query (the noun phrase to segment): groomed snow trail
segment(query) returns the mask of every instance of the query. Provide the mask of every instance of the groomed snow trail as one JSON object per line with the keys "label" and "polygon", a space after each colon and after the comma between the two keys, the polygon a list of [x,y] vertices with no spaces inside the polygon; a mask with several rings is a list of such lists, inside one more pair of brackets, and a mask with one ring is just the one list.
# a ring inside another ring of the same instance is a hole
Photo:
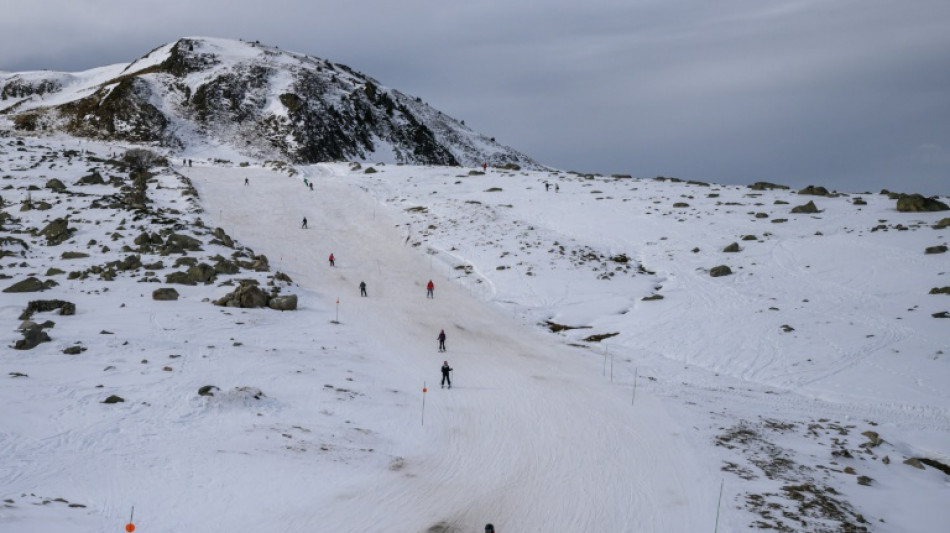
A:
{"label": "groomed snow trail", "polygon": [[[361,333],[376,350],[365,357],[397,359],[401,370],[390,375],[392,390],[418,391],[419,403],[407,406],[403,417],[371,429],[392,440],[393,465],[366,479],[326,479],[326,484],[341,487],[334,501],[315,501],[312,508],[285,510],[276,522],[300,531],[480,531],[485,522],[493,522],[499,531],[678,532],[707,530],[714,519],[719,477],[716,464],[703,464],[682,429],[657,399],[641,391],[631,407],[631,384],[612,383],[589,352],[560,344],[554,339],[515,323],[495,306],[478,299],[466,289],[438,275],[421,251],[406,243],[406,231],[398,214],[377,203],[350,178],[335,173],[343,167],[326,165],[306,169],[314,183],[313,193],[297,178],[259,168],[192,167],[180,170],[194,182],[206,210],[205,223],[224,228],[231,236],[269,258],[272,268],[289,274],[304,291],[300,307],[332,309],[339,297],[339,324],[300,322],[299,329],[346,328]],[[438,388],[439,368],[446,358],[454,368],[452,391]],[[445,328],[448,352],[438,353],[436,337]],[[431,278],[435,284],[435,299],[425,299],[425,283]],[[359,281],[367,282],[369,298],[359,298]],[[303,320],[300,313],[286,313],[286,320]],[[428,385],[422,422],[423,383]],[[335,253],[336,267],[329,267],[327,257]],[[302,217],[307,217],[309,230],[300,229]]]}

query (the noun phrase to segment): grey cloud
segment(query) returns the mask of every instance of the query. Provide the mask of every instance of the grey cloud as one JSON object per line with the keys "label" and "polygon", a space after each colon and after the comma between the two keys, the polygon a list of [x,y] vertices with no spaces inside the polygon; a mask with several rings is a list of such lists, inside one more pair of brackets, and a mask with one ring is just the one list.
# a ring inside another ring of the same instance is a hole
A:
{"label": "grey cloud", "polygon": [[652,176],[660,174],[730,183],[768,179],[796,185],[815,183],[842,190],[888,188],[950,195],[950,70],[945,67],[950,41],[950,4],[943,0],[920,0],[899,3],[886,0],[804,0],[769,2],[757,0],[642,0],[437,2],[433,0],[380,1],[366,0],[305,2],[301,0],[124,2],[107,0],[65,3],[43,0],[6,9],[0,25],[0,70],[47,68],[72,71],[136,58],[157,45],[190,34],[257,40],[344,63],[378,79],[384,84],[415,95],[484,132],[558,168]]}

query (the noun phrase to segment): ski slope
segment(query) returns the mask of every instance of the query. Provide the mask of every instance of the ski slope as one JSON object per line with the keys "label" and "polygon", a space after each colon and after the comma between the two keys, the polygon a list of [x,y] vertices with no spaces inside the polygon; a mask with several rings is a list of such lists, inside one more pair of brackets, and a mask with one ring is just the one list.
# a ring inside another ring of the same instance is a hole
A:
{"label": "ski slope", "polygon": [[[564,529],[591,531],[695,531],[715,515],[715,501],[708,496],[717,490],[715,468],[701,463],[682,428],[653,396],[641,392],[634,409],[631,383],[611,383],[599,367],[558,341],[511,320],[494,306],[435,272],[416,248],[406,244],[401,222],[364,192],[348,184],[329,167],[316,167],[312,194],[298,180],[263,170],[200,168],[185,169],[199,191],[212,222],[279,263],[295,281],[329,303],[340,298],[340,327],[373,339],[370,357],[388,359],[397,366],[386,387],[418,391],[418,405],[411,406],[399,425],[391,421],[389,431],[406,433],[407,448],[396,453],[405,459],[398,471],[348,495],[347,505],[318,506],[310,520],[297,517],[299,527],[329,527],[336,531],[372,531],[387,523],[400,524],[399,530],[421,530],[440,523],[449,531],[474,531],[480,522],[491,521],[509,531]],[[455,370],[452,390],[436,388],[443,355]],[[441,328],[447,330],[447,353],[437,353],[435,338]],[[425,283],[433,278],[436,298],[425,299]],[[370,298],[357,298],[359,281],[366,280]],[[423,384],[428,384],[424,425],[421,408]],[[336,256],[336,267],[327,266],[330,252]],[[299,229],[305,215],[310,229]],[[321,327],[301,322],[299,328]]]}
{"label": "ski slope", "polygon": [[[713,531],[734,532],[758,528],[815,532],[844,530],[906,533],[939,530],[949,519],[950,476],[934,466],[912,465],[918,457],[950,465],[950,346],[945,332],[949,296],[927,292],[949,284],[946,254],[924,254],[924,248],[947,243],[949,232],[936,226],[946,213],[897,213],[885,194],[815,197],[821,213],[791,216],[788,210],[811,199],[791,191],[751,191],[745,187],[542,172],[378,165],[376,174],[343,162],[290,169],[257,161],[227,163],[233,153],[196,154],[194,167],[156,168],[147,188],[152,210],[91,207],[92,198],[111,198],[119,189],[110,184],[77,184],[95,167],[108,179],[128,177],[104,163],[124,147],[56,137],[32,138],[0,137],[4,222],[3,288],[30,275],[56,282],[43,293],[0,293],[0,335],[8,348],[21,338],[19,315],[35,299],[63,299],[76,304],[75,316],[38,312],[31,320],[54,322],[49,341],[26,351],[0,350],[0,532],[120,531],[134,513],[136,531],[337,531],[478,532],[490,521],[499,533],[554,530],[648,532]],[[269,258],[270,272],[240,271],[207,284],[170,285],[159,280],[189,264],[238,254],[244,245]],[[248,278],[300,297],[296,312],[215,307],[211,303]],[[140,233],[172,229],[200,237],[203,250],[182,255],[143,250],[133,242]],[[164,265],[117,272],[110,281],[88,269],[132,255]],[[55,247],[35,234],[51,220],[66,215],[76,233]],[[175,302],[153,301],[151,291],[171,285],[181,294]],[[454,368],[452,390],[438,387],[443,360]],[[213,241],[213,230],[220,227],[237,242],[233,248]],[[708,269],[723,263],[735,274],[713,279]],[[436,351],[439,330],[447,332],[447,353]],[[52,177],[63,181],[66,193],[46,186]],[[435,299],[424,297],[429,279],[435,282]],[[86,251],[89,257],[65,258],[67,251]],[[360,280],[367,283],[369,297],[359,297]],[[740,253],[722,251],[737,240]],[[276,283],[276,271],[294,280]],[[103,404],[113,394],[126,401]]]}

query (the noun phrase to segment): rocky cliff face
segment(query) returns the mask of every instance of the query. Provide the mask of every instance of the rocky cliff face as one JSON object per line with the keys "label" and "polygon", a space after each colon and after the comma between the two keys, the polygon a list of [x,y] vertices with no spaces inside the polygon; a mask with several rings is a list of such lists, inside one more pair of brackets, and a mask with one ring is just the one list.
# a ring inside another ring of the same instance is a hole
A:
{"label": "rocky cliff face", "polygon": [[528,168],[542,167],[531,158],[478,133],[415,98],[383,86],[376,81],[345,66],[314,57],[288,52],[256,43],[215,39],[184,39],[159,47],[132,63],[72,74],[41,72],[0,74],[0,114],[7,115],[18,129],[26,131],[62,131],[89,138],[156,144],[180,151],[206,144],[227,145],[249,157],[284,159],[297,164],[339,160],[390,160],[397,163],[448,165],[516,165]]}

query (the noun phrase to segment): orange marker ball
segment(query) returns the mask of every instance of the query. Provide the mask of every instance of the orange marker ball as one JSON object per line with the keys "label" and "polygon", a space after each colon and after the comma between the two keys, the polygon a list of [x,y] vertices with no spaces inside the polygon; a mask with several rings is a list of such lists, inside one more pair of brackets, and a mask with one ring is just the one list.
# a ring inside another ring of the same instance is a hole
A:
{"label": "orange marker ball", "polygon": [[135,525],[131,523],[130,523],[125,526],[125,530],[126,532],[131,533],[135,531]]}

